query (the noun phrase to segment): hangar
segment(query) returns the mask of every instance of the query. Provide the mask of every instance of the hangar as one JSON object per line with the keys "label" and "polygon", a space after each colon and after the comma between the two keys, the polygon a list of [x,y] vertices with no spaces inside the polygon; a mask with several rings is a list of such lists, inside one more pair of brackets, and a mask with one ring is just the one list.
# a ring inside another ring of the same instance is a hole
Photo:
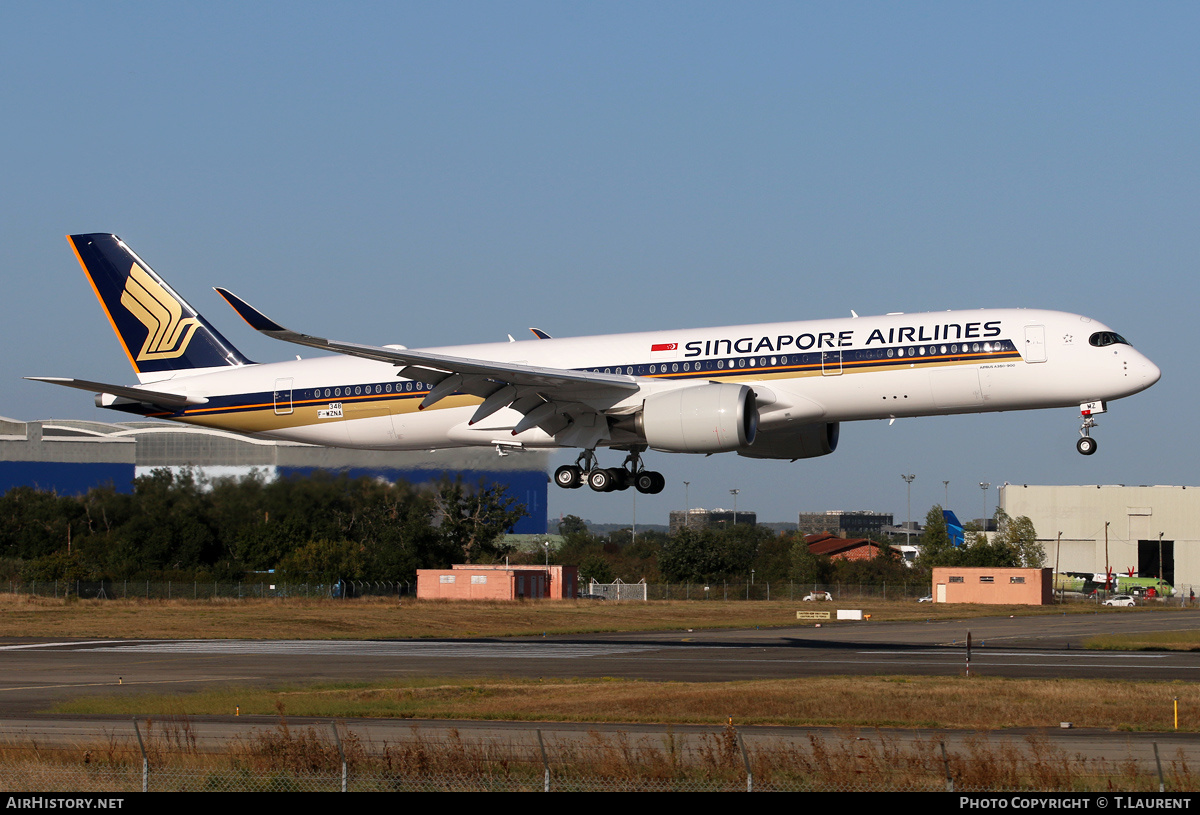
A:
{"label": "hangar", "polygon": [[1046,551],[1046,566],[1055,566],[1057,552],[1058,571],[1104,573],[1109,566],[1116,573],[1135,572],[1143,576],[1160,575],[1177,589],[1177,596],[1186,596],[1193,586],[1200,587],[1200,488],[1185,486],[1142,486],[1108,485],[1060,486],[1006,484],[1000,488],[1000,507],[1012,517],[1029,516]]}
{"label": "hangar", "polygon": [[256,469],[269,479],[310,473],[317,470],[344,472],[353,478],[364,475],[419,484],[461,476],[465,483],[491,482],[507,485],[508,493],[526,506],[529,515],[514,527],[514,533],[545,534],[547,530],[548,452],[523,452],[502,456],[493,451],[478,448],[414,452],[379,451],[332,448],[249,437],[218,430],[148,421],[114,423],[80,420],[21,421],[0,417],[0,493],[21,485],[70,494],[82,493],[95,486],[110,484],[119,491],[131,492],[133,479],[159,468],[181,469],[187,466],[209,477],[243,476]]}

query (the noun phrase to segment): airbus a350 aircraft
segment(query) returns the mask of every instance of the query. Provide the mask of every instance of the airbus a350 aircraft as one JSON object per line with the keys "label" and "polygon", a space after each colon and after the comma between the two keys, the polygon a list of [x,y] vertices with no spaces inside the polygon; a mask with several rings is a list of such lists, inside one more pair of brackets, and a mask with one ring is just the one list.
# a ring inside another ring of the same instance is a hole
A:
{"label": "airbus a350 aircraft", "polygon": [[[642,465],[645,450],[706,454],[730,452],[753,458],[793,460],[830,454],[836,449],[841,421],[1076,406],[1082,411],[1078,451],[1089,456],[1097,449],[1090,432],[1107,401],[1143,391],[1160,379],[1160,370],[1113,330],[1087,317],[1054,311],[1004,309],[907,314],[556,339],[536,330],[537,340],[415,350],[396,345],[377,347],[308,336],[282,327],[225,289],[216,290],[252,327],[273,338],[328,351],[335,355],[259,364],[247,359],[116,236],[88,233],[68,238],[136,373],[140,384],[126,387],[79,379],[29,378],[97,392],[96,406],[259,436],[331,446],[401,450],[490,445],[500,450],[570,447],[582,450],[575,464],[558,468],[554,481],[564,488],[663,490],[664,477]],[[601,468],[595,451],[603,446],[628,453],[622,466]]]}

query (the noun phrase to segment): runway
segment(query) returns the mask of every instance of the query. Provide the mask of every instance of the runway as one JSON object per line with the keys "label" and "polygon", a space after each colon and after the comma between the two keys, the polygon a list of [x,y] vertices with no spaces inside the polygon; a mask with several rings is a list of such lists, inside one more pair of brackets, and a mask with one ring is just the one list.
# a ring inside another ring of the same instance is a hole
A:
{"label": "runway", "polygon": [[968,670],[966,636],[972,637],[969,668],[972,674],[1013,677],[1145,679],[1194,681],[1200,677],[1200,659],[1187,652],[1111,652],[1082,650],[1082,641],[1098,633],[1200,629],[1200,611],[1176,611],[1168,614],[1146,613],[974,619],[967,621],[881,623],[861,622],[764,630],[688,631],[501,639],[341,641],[333,640],[41,640],[10,638],[0,641],[0,701],[7,716],[42,712],[55,702],[86,694],[189,693],[213,684],[268,686],[420,676],[618,677],[657,681],[717,681],[833,675],[913,674],[954,676]]}
{"label": "runway", "polygon": [[[849,623],[764,630],[684,631],[502,639],[341,641],[331,640],[42,640],[15,638],[0,640],[0,738],[44,744],[78,744],[92,739],[131,738],[133,723],[125,716],[57,716],[44,713],[53,703],[87,695],[186,694],[214,685],[277,686],[418,676],[624,677],[655,681],[713,681],[829,675],[960,675],[967,671],[966,635],[971,634],[970,672],[977,676],[1102,678],[1195,681],[1200,677],[1200,659],[1191,653],[1085,651],[1083,640],[1099,633],[1200,629],[1200,610],[1163,614],[1142,613],[890,623]],[[659,743],[667,731],[655,725],[593,725],[356,719],[338,725],[376,743],[417,738],[440,740],[453,731],[468,739],[534,745],[538,729],[549,742],[583,740],[593,731]],[[1022,745],[1031,734],[1073,755],[1111,760],[1121,755],[1149,767],[1155,748],[1179,760],[1200,761],[1200,741],[1191,733],[1123,733],[1049,728],[1030,732],[1015,730],[986,736],[994,742]],[[193,716],[187,726],[192,737],[215,744],[276,727],[275,717]],[[879,738],[873,730],[863,729],[851,736],[845,728],[756,727],[740,728],[745,738],[761,743],[807,742],[810,738]],[[970,732],[888,729],[886,738],[909,743],[945,742],[953,750],[981,737]],[[717,727],[679,726],[671,730],[694,740],[716,735]],[[328,728],[330,722],[289,717],[289,725]]]}

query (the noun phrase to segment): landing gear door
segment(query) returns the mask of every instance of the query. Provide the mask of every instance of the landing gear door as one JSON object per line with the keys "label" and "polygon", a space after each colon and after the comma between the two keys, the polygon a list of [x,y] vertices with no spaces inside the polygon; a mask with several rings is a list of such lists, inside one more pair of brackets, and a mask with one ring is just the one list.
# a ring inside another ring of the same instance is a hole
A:
{"label": "landing gear door", "polygon": [[1045,327],[1041,325],[1031,325],[1025,327],[1025,338],[1023,358],[1028,363],[1038,363],[1047,361],[1045,335]]}
{"label": "landing gear door", "polygon": [[274,394],[274,411],[276,415],[288,415],[293,413],[292,392],[292,378],[281,378],[276,380]]}

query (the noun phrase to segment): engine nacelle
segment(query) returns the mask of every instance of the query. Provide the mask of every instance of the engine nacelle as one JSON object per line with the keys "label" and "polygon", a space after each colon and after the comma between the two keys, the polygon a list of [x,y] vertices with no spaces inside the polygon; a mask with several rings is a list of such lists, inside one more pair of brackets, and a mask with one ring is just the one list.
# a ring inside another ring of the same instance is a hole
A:
{"label": "engine nacelle", "polygon": [[701,453],[727,452],[746,448],[754,442],[757,433],[758,417],[754,391],[746,385],[713,383],[672,390],[647,397],[637,421],[638,432],[652,449],[668,452]]}
{"label": "engine nacelle", "polygon": [[739,455],[747,457],[765,459],[786,459],[790,460],[828,455],[836,449],[840,431],[840,423],[836,422],[826,423],[822,422],[803,425],[795,428],[784,428],[760,432],[753,447],[738,451]]}

